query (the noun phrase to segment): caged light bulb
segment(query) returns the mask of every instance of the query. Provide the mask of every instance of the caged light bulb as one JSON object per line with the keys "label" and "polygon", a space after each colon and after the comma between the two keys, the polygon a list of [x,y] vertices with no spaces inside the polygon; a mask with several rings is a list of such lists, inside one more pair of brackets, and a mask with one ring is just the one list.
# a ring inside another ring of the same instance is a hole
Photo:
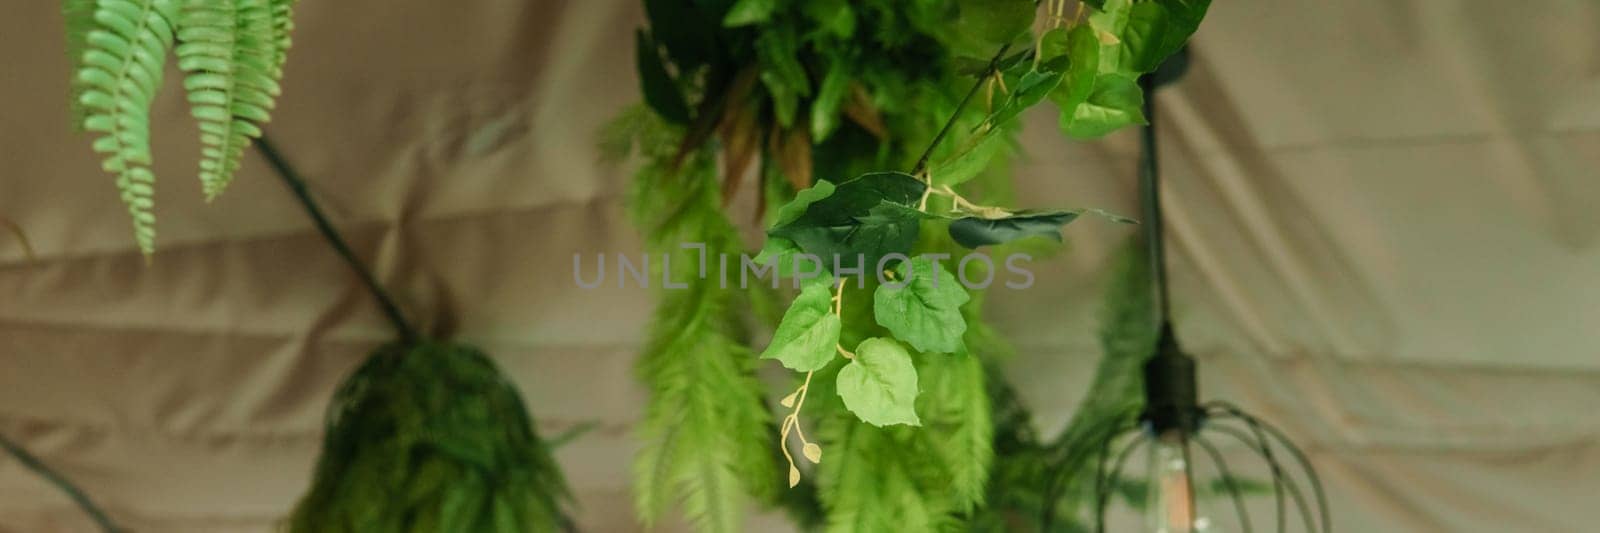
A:
{"label": "caged light bulb", "polygon": [[1151,444],[1147,506],[1145,510],[1146,530],[1152,533],[1213,533],[1217,530],[1207,518],[1197,515],[1195,504],[1194,486],[1185,441],[1180,437],[1168,434],[1153,440]]}

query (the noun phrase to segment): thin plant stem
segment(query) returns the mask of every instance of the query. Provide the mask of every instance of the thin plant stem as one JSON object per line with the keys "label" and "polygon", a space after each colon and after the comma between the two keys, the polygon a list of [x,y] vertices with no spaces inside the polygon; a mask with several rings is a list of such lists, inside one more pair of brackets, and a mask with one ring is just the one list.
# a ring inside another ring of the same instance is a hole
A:
{"label": "thin plant stem", "polygon": [[21,464],[41,477],[69,496],[78,506],[87,515],[106,533],[117,533],[125,531],[113,522],[81,489],[17,444],[0,434],[0,445]]}
{"label": "thin plant stem", "polygon": [[984,72],[979,75],[977,81],[959,103],[950,117],[918,159],[910,174],[919,176],[925,169],[934,151],[953,128],[962,111],[996,71],[999,63],[1009,49],[1011,44],[1006,44],[1000,48],[990,61]]}
{"label": "thin plant stem", "polygon": [[332,225],[314,199],[301,176],[264,134],[254,143],[313,220],[319,232],[333,249],[357,274],[364,285],[372,295],[405,344],[415,343],[419,337],[414,328],[406,319],[393,299],[380,284],[369,268],[355,255],[339,232]]}

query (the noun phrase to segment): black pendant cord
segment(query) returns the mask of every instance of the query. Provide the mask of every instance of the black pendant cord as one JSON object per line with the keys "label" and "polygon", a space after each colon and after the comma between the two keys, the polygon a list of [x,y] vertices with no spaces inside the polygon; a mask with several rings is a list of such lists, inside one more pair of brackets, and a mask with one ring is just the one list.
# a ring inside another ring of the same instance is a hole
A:
{"label": "black pendant cord", "polygon": [[103,510],[98,506],[77,486],[16,443],[0,434],[0,446],[27,468],[46,480],[68,496],[106,533],[118,533],[125,530],[115,524]]}
{"label": "black pendant cord", "polygon": [[1158,435],[1175,430],[1186,436],[1198,431],[1203,415],[1198,406],[1198,389],[1196,377],[1196,361],[1182,352],[1177,342],[1170,315],[1170,298],[1164,242],[1164,221],[1162,212],[1156,129],[1155,90],[1158,81],[1154,75],[1145,75],[1139,81],[1144,98],[1143,109],[1147,123],[1141,128],[1140,189],[1147,249],[1155,308],[1156,340],[1152,357],[1143,365],[1146,407],[1142,417],[1152,432]]}
{"label": "black pendant cord", "polygon": [[1154,103],[1155,91],[1154,77],[1146,75],[1140,78],[1139,84],[1143,93],[1143,113],[1147,122],[1140,130],[1140,189],[1148,258],[1153,285],[1158,328],[1165,329],[1169,327],[1170,312],[1167,269],[1164,246],[1164,222],[1161,204],[1160,179],[1157,159],[1156,114]]}
{"label": "black pendant cord", "polygon": [[420,339],[415,329],[406,319],[393,299],[379,283],[375,276],[353,252],[338,231],[333,227],[311,195],[305,181],[270,141],[265,134],[255,141],[255,145],[312,218],[319,232],[340,257],[354,270],[364,285],[372,295],[405,344],[411,344]]}

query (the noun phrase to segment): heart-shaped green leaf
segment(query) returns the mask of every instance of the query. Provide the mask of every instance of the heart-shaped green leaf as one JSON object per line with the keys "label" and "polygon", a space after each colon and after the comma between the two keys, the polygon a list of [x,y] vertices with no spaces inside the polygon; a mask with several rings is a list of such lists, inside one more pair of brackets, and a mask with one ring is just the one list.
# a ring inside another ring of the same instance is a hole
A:
{"label": "heart-shaped green leaf", "polygon": [[968,301],[970,296],[951,273],[927,258],[919,257],[900,264],[894,271],[899,282],[880,285],[874,292],[874,315],[878,324],[886,328],[897,338],[924,352],[951,353],[960,351],[967,326],[959,308]]}
{"label": "heart-shaped green leaf", "polygon": [[870,338],[859,344],[852,361],[839,371],[836,381],[836,389],[846,407],[860,419],[875,426],[902,424],[917,426],[921,424],[913,406],[918,392],[917,374],[909,353],[893,340],[882,338]]}
{"label": "heart-shaped green leaf", "polygon": [[1118,74],[1103,74],[1096,78],[1094,90],[1085,101],[1069,111],[1063,110],[1060,127],[1070,136],[1082,139],[1098,138],[1122,127],[1146,122],[1142,112],[1143,98],[1141,89],[1133,78]]}
{"label": "heart-shaped green leaf", "polygon": [[774,226],[782,226],[795,221],[805,214],[811,205],[832,195],[835,191],[835,186],[830,182],[823,180],[819,180],[811,187],[798,191],[793,199],[779,208]]}
{"label": "heart-shaped green leaf", "polygon": [[1209,6],[1211,0],[1159,0],[1133,4],[1129,10],[1126,25],[1121,36],[1124,46],[1122,63],[1129,70],[1136,73],[1152,72],[1169,56],[1177,52],[1197,29]]}
{"label": "heart-shaped green leaf", "polygon": [[825,367],[835,356],[841,328],[840,316],[832,313],[832,298],[830,289],[833,283],[832,276],[823,276],[808,281],[785,313],[768,347],[760,357],[764,359],[777,359],[786,367],[799,372],[809,372]]}

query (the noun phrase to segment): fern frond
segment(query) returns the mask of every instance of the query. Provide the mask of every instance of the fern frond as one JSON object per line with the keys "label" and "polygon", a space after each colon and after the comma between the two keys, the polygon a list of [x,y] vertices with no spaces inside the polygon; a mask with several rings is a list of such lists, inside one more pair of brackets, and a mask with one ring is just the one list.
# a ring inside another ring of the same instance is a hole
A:
{"label": "fern frond", "polygon": [[270,8],[271,24],[273,31],[273,43],[275,51],[272,75],[274,79],[281,80],[284,66],[286,62],[288,51],[292,44],[291,34],[294,27],[292,17],[293,9],[298,0],[270,0]]}
{"label": "fern frond", "polygon": [[241,164],[242,156],[251,139],[262,135],[259,125],[268,121],[280,88],[278,82],[282,52],[278,43],[280,38],[273,6],[268,0],[188,0],[183,6],[177,29],[179,67],[188,73],[184,83],[193,116],[199,123],[202,152],[199,175],[207,200],[212,199],[224,190]]}
{"label": "fern frond", "polygon": [[940,469],[944,471],[949,480],[946,497],[950,499],[955,511],[968,513],[984,502],[986,486],[994,454],[994,428],[983,363],[975,353],[961,358],[926,358],[918,373],[925,377],[929,400],[922,411],[929,422],[923,430],[938,455]]}
{"label": "fern frond", "polygon": [[171,0],[97,0],[87,18],[83,17],[84,4],[70,4],[69,30],[81,32],[81,41],[68,37],[82,50],[77,59],[75,81],[76,102],[81,108],[83,129],[99,134],[93,143],[93,150],[106,155],[101,168],[117,177],[116,184],[132,218],[137,245],[147,255],[153,252],[155,235],[153,207],[154,175],[149,168],[152,160],[149,141],[149,107],[162,79],[163,64],[174,37],[171,21],[177,13]]}
{"label": "fern frond", "polygon": [[69,108],[72,126],[76,130],[82,131],[84,118],[87,118],[88,109],[79,100],[86,85],[76,79],[76,69],[83,54],[88,49],[87,34],[95,28],[94,13],[96,6],[95,0],[63,0],[61,12],[64,20],[67,57],[73,68],[73,78],[70,82],[70,93]]}
{"label": "fern frond", "polygon": [[[737,289],[723,288],[713,276],[701,280],[696,274],[697,252],[679,247],[682,242],[705,243],[707,255],[740,251],[739,235],[720,210],[713,160],[698,153],[678,171],[668,170],[668,156],[660,157],[639,172],[629,204],[634,219],[643,231],[652,258],[650,280],[661,280],[663,253],[671,257],[673,278],[688,285],[686,289],[657,292],[661,299],[637,368],[652,397],[640,430],[644,446],[634,464],[636,509],[648,526],[673,502],[680,502],[683,513],[701,532],[743,531],[743,511],[751,494],[764,501],[775,500],[780,487],[779,466],[772,451],[772,417],[762,399],[762,386],[753,373],[756,357],[748,350],[738,308],[742,308]],[[641,136],[660,127],[656,124],[641,126]],[[672,187],[658,186],[668,180]]]}
{"label": "fern frond", "polygon": [[954,522],[948,494],[937,478],[927,476],[932,451],[917,434],[921,429],[899,427],[879,428],[861,422],[840,406],[829,406],[829,416],[820,422],[818,434],[829,454],[819,468],[819,494],[827,513],[827,531],[843,533],[870,533],[884,531],[936,531],[948,529]]}

